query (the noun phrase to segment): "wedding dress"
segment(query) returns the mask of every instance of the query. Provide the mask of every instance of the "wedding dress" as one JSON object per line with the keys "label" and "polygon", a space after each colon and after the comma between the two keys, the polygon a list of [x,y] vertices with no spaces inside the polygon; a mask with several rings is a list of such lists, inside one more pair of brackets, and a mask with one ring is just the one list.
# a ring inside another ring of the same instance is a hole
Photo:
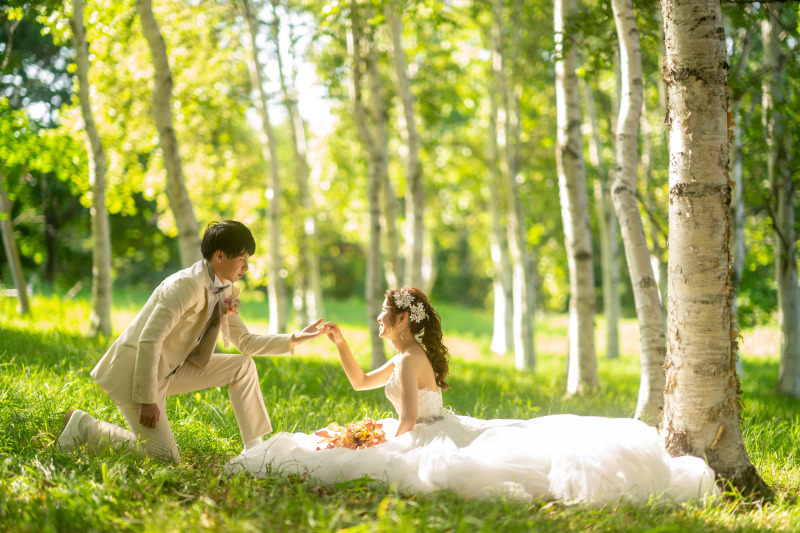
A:
{"label": "wedding dress", "polygon": [[[441,390],[419,389],[419,417],[413,430],[375,446],[358,450],[342,448],[316,450],[322,438],[314,434],[281,432],[234,458],[224,467],[227,473],[246,471],[260,477],[275,474],[305,474],[327,484],[366,477],[396,485],[401,492],[410,493],[450,489],[467,498],[506,496],[527,500],[556,500],[568,504],[645,503],[653,499],[678,502],[718,495],[713,472],[702,459],[690,456],[671,458],[662,447],[655,429],[637,420],[571,415],[553,415],[525,420],[507,419],[486,420],[453,414],[443,406]],[[397,411],[402,402],[396,370],[385,386],[385,394]],[[394,435],[398,421],[392,418],[381,420],[387,435]]]}

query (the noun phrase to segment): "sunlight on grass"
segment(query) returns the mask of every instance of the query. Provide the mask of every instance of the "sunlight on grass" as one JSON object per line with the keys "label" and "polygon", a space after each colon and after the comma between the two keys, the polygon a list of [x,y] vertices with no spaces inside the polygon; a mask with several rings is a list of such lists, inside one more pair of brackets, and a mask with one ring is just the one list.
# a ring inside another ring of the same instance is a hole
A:
{"label": "sunlight on grass", "polygon": [[[87,375],[113,339],[85,337],[89,312],[86,301],[62,303],[59,299],[36,297],[33,318],[19,318],[10,299],[0,299],[0,530],[33,531],[135,530],[306,531],[498,531],[797,531],[800,527],[797,492],[800,485],[798,400],[774,394],[779,359],[774,356],[745,357],[743,431],[748,452],[763,478],[778,492],[773,503],[755,505],[737,497],[706,508],[653,505],[637,508],[619,505],[597,509],[571,508],[552,503],[523,504],[513,501],[465,501],[448,491],[412,497],[399,495],[392,486],[369,485],[359,480],[329,488],[301,478],[272,477],[262,480],[245,476],[225,477],[220,466],[242,448],[237,426],[225,389],[214,389],[169,398],[168,412],[183,459],[178,467],[140,459],[120,450],[99,458],[56,452],[50,445],[67,408],[78,407],[108,421],[125,425],[117,409]],[[599,387],[593,392],[566,398],[564,351],[559,347],[566,333],[563,317],[542,317],[536,331],[542,345],[556,348],[539,351],[535,374],[515,371],[512,357],[490,354],[491,317],[464,308],[440,304],[447,334],[471,355],[463,356],[454,349],[446,401],[457,413],[487,418],[528,418],[556,412],[631,417],[638,397],[638,353],[624,353],[617,361],[598,356]],[[379,418],[391,414],[382,390],[353,392],[328,341],[319,338],[293,358],[258,358],[262,388],[275,431],[311,431],[333,421],[344,423],[368,416]],[[327,318],[340,322],[365,369],[370,360],[366,323],[368,317],[363,301],[328,302]],[[136,294],[118,298],[122,303],[115,310],[116,328],[122,329],[148,295]],[[253,330],[267,327],[266,302],[253,299],[241,311]]]}

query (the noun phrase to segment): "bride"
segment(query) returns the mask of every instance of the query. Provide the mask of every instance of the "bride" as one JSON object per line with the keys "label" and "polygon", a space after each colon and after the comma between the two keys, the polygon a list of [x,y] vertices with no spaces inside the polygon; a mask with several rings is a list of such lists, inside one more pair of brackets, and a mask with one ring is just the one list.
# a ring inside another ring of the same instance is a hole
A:
{"label": "bride", "polygon": [[313,434],[280,432],[231,460],[226,466],[227,473],[247,471],[261,477],[273,474],[306,474],[326,484],[366,477],[396,485],[399,491],[410,493],[449,489],[469,499],[504,495],[527,500],[541,499],[561,501],[568,504],[645,503],[653,499],[677,502],[717,495],[713,472],[702,459],[690,456],[672,458],[664,451],[655,429],[637,420],[569,415],[552,415],[526,420],[504,419],[486,420],[454,414],[443,406],[442,391],[450,388],[444,380],[449,372],[449,352],[443,342],[440,317],[422,292],[414,288],[388,290],[378,319],[381,337],[390,341],[398,353],[381,367],[365,374],[357,363],[338,325],[330,321],[322,326],[330,340],[336,345],[345,374],[356,391],[383,387],[399,418],[379,420],[380,430],[368,422],[359,426],[360,436],[368,442],[358,449],[335,424]]}

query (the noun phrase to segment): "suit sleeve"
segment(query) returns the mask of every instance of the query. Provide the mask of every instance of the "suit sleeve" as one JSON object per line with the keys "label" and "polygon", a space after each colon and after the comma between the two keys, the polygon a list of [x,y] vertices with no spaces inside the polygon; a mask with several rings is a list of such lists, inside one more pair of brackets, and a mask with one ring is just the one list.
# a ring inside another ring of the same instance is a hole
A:
{"label": "suit sleeve", "polygon": [[155,306],[140,335],[134,368],[133,385],[131,401],[137,403],[157,403],[158,399],[157,372],[162,353],[164,341],[189,308],[196,305],[199,299],[204,296],[204,288],[194,279],[187,277],[182,277],[169,284],[162,287]]}
{"label": "suit sleeve", "polygon": [[292,334],[259,335],[250,333],[241,318],[238,314],[233,314],[228,316],[230,336],[230,340],[242,354],[253,356],[262,356],[293,355],[293,346],[291,342]]}

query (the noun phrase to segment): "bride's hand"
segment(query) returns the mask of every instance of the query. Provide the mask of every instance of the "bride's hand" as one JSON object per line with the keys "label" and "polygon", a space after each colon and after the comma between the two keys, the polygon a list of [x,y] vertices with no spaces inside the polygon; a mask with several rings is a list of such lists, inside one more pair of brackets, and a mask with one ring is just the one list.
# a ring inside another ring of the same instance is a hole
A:
{"label": "bride's hand", "polygon": [[338,324],[334,322],[326,322],[322,327],[330,340],[335,344],[337,344],[345,340]]}

